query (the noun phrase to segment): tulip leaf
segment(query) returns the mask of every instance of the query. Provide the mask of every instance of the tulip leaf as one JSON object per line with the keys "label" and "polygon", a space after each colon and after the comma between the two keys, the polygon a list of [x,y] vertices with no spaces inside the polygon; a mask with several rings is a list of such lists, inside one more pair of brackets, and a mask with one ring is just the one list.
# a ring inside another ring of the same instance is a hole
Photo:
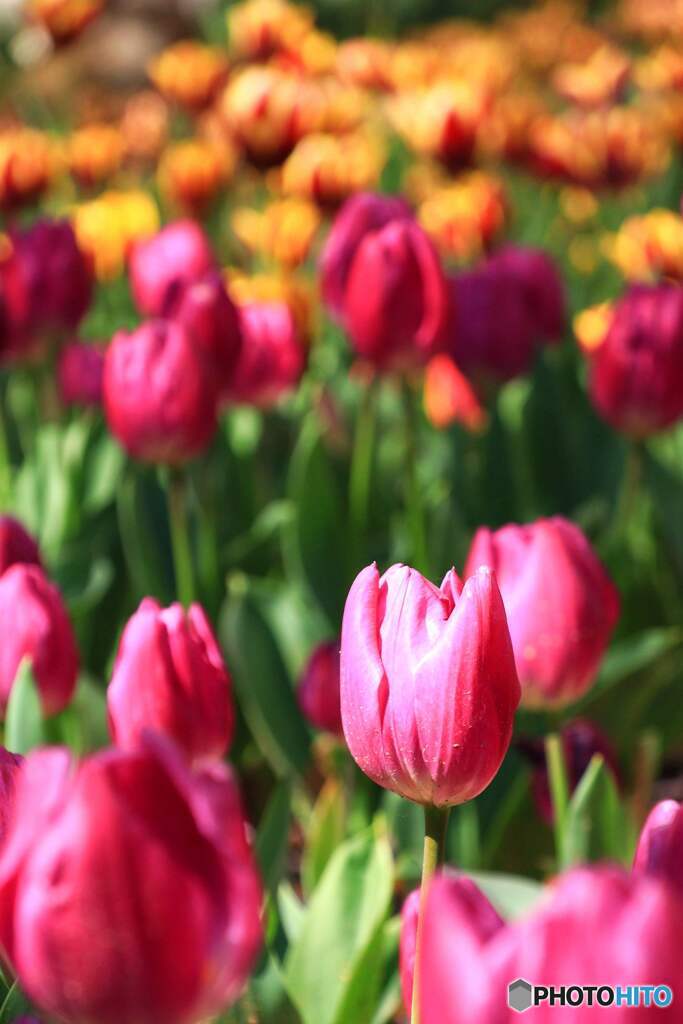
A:
{"label": "tulip leaf", "polygon": [[136,466],[130,466],[119,487],[117,494],[117,508],[119,529],[126,565],[137,597],[154,596],[165,604],[169,603],[174,591],[171,568],[172,560],[167,528],[167,513],[162,492],[150,473]]}
{"label": "tulip leaf", "polygon": [[279,649],[265,619],[260,611],[244,577],[235,578],[221,616],[220,633],[241,709],[257,745],[277,775],[284,777],[304,773],[309,760],[310,737],[302,717]]}
{"label": "tulip leaf", "polygon": [[543,893],[543,886],[534,880],[509,874],[490,872],[468,872],[467,874],[483,892],[503,918],[507,920],[512,920],[529,912],[537,902]]}
{"label": "tulip leaf", "polygon": [[24,658],[19,667],[12,688],[7,708],[5,727],[5,746],[14,753],[25,754],[42,744],[45,738],[44,723],[40,698],[30,662]]}
{"label": "tulip leaf", "polygon": [[313,892],[335,850],[341,843],[344,837],[346,814],[346,801],[344,791],[338,780],[330,778],[322,789],[315,805],[307,833],[307,840],[301,868],[302,882],[305,893],[309,894]]}
{"label": "tulip leaf", "polygon": [[291,784],[287,781],[283,781],[275,789],[267,805],[258,828],[256,840],[256,853],[265,887],[271,891],[275,890],[281,878],[287,851],[291,810]]}
{"label": "tulip leaf", "polygon": [[645,630],[625,638],[614,644],[606,656],[596,684],[573,709],[575,713],[580,712],[595,700],[603,696],[607,691],[640,672],[651,669],[666,655],[683,644],[683,631],[677,627],[665,627]]}
{"label": "tulip leaf", "polygon": [[369,830],[347,841],[336,850],[311,898],[297,939],[289,951],[285,966],[285,975],[290,996],[300,1011],[305,1024],[354,1024],[371,1019],[381,987],[383,956],[382,930],[389,908],[393,886],[393,864],[390,846],[387,837]]}
{"label": "tulip leaf", "polygon": [[13,982],[4,996],[0,1005],[0,1024],[9,1024],[17,1019],[19,1015],[30,1012],[31,1007],[27,999],[24,995],[19,987],[17,982]]}
{"label": "tulip leaf", "polygon": [[601,755],[595,754],[573,794],[568,807],[559,854],[562,867],[604,859],[618,861],[628,865],[632,859],[635,836],[633,824],[621,802],[613,775]]}

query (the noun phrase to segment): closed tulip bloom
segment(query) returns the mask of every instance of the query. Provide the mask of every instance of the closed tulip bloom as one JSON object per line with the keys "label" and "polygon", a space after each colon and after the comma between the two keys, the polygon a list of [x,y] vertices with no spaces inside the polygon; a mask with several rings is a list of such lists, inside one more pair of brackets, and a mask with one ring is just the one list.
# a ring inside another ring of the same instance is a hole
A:
{"label": "closed tulip bloom", "polygon": [[199,224],[191,220],[180,220],[166,226],[151,238],[136,243],[132,250],[129,264],[131,288],[136,305],[141,314],[154,317],[167,315],[167,307],[177,289],[215,269],[215,259],[208,239]]}
{"label": "closed tulip bloom", "polygon": [[212,369],[218,390],[222,394],[229,384],[240,354],[242,343],[241,326],[238,312],[227,291],[221,275],[216,271],[210,271],[199,278],[182,284],[176,289],[167,304],[166,311],[168,317],[183,326],[194,344],[204,353]]}
{"label": "closed tulip bloom", "polygon": [[200,348],[194,345],[183,327],[173,322],[158,320],[147,322],[131,333],[121,332],[115,335],[106,353],[103,380],[104,408],[109,428],[122,446],[135,458],[150,462],[176,464],[184,462],[199,454],[209,445],[216,427],[216,383]]}
{"label": "closed tulip bloom", "polygon": [[517,282],[523,297],[537,340],[549,343],[560,341],[564,330],[566,319],[566,302],[565,289],[558,267],[550,255],[541,248],[509,244],[500,248],[490,257],[489,264],[504,270]]}
{"label": "closed tulip bloom", "polygon": [[349,269],[344,297],[344,322],[356,354],[383,369],[403,369],[423,365],[441,345],[449,311],[446,283],[439,258],[431,242],[417,223],[406,219],[392,221],[376,231],[368,233],[359,245]]}
{"label": "closed tulip bloom", "polygon": [[335,218],[320,259],[320,272],[322,293],[327,308],[337,320],[343,321],[345,291],[351,265],[359,246],[368,233],[376,231],[392,221],[412,218],[411,210],[401,198],[381,195],[369,192],[363,192],[350,197],[344,204]]}
{"label": "closed tulip bloom", "polygon": [[102,404],[102,383],[104,364],[104,351],[95,345],[75,341],[68,344],[60,351],[57,368],[57,378],[61,399],[67,406],[74,405],[97,408]]}
{"label": "closed tulip bloom", "polygon": [[37,565],[15,564],[0,577],[0,712],[4,715],[13,685],[22,661],[26,658],[30,662],[45,715],[57,714],[69,704],[75,688],[79,665],[79,659],[73,629],[59,591],[47,578]]}
{"label": "closed tulip bloom", "polygon": [[148,738],[137,751],[103,751],[74,766],[67,750],[51,749],[29,755],[18,782],[14,820],[0,859],[0,938],[10,964],[34,1004],[48,1015],[80,1024],[188,1024],[217,1015],[242,989],[261,943],[260,909],[261,892],[232,775],[225,766],[199,778],[192,777],[173,748]]}
{"label": "closed tulip bloom", "polygon": [[11,566],[18,563],[41,565],[41,559],[38,545],[34,538],[28,533],[20,522],[10,516],[0,516],[0,576]]}
{"label": "closed tulip bloom", "polygon": [[639,838],[634,864],[634,870],[662,877],[683,890],[683,805],[673,800],[663,800],[655,806],[648,817]]}
{"label": "closed tulip bloom", "polygon": [[614,307],[610,325],[602,341],[590,351],[590,395],[599,413],[616,429],[633,437],[642,438],[663,430],[677,422],[683,415],[683,290],[679,285],[662,284],[654,286],[633,286]]}
{"label": "closed tulip bloom", "polygon": [[19,771],[24,760],[20,755],[15,754],[0,745],[0,848],[4,842],[13,815],[16,784]]}
{"label": "closed tulip bloom", "polygon": [[306,366],[307,354],[291,310],[284,302],[251,302],[239,307],[242,347],[226,396],[232,402],[250,404],[264,408],[270,407],[287,394],[295,390]]}
{"label": "closed tulip bloom", "polygon": [[[427,898],[420,973],[420,1024],[510,1024],[519,1018],[517,1012],[507,1007],[508,984],[519,977],[544,986],[669,985],[675,991],[680,978],[680,951],[683,940],[683,901],[671,886],[658,879],[629,874],[619,867],[601,866],[572,870],[556,880],[539,906],[522,920],[486,931],[458,883],[446,875],[433,882]],[[609,1020],[643,1022],[653,1019],[653,1008],[612,1004],[608,1012]],[[551,1024],[564,1010],[544,1002],[533,1009],[534,1020]],[[582,1020],[605,1020],[605,1009],[597,1005],[566,1011],[568,1021],[572,1013]],[[681,1020],[675,997],[670,1007],[657,1009],[657,1019],[675,1024]]]}
{"label": "closed tulip bloom", "polygon": [[553,517],[522,526],[511,524],[496,531],[483,527],[475,535],[466,563],[466,577],[485,564],[495,571],[505,606],[522,692],[522,702],[529,707],[562,707],[578,699],[593,683],[619,615],[618,593],[590,544],[578,527],[562,517]]}
{"label": "closed tulip bloom", "polygon": [[493,573],[484,568],[463,585],[452,569],[438,588],[409,566],[394,565],[381,578],[375,564],[359,573],[348,595],[343,618],[341,653],[341,711],[346,742],[359,767],[376,783],[418,803],[443,807],[461,803],[478,795],[494,779],[508,748],[520,692],[503,604]]}
{"label": "closed tulip bloom", "polygon": [[110,729],[114,743],[126,749],[136,748],[145,730],[149,729],[170,736],[192,761],[199,761],[208,758],[221,758],[227,751],[235,728],[231,681],[227,672],[212,628],[202,608],[194,603],[187,612],[178,603],[164,609],[154,599],[145,598],[126,626],[121,639],[107,696]]}
{"label": "closed tulip bloom", "polygon": [[339,641],[335,640],[319,644],[311,655],[300,680],[298,690],[299,705],[308,721],[316,728],[343,737],[340,704],[340,666]]}

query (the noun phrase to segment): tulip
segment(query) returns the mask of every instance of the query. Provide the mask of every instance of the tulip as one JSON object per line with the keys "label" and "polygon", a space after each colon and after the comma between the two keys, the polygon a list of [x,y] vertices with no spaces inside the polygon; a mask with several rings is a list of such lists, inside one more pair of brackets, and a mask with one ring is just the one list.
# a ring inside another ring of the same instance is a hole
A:
{"label": "tulip", "polygon": [[153,599],[145,598],[126,626],[122,635],[107,696],[110,730],[114,743],[124,749],[135,749],[146,728],[170,736],[192,761],[222,757],[229,747],[234,729],[231,682],[209,621],[199,604],[192,605],[186,615],[179,603],[164,609]]}
{"label": "tulip", "polygon": [[50,185],[55,169],[55,153],[52,141],[46,133],[23,127],[11,127],[0,131],[0,209],[4,212],[12,212],[37,201]]}
{"label": "tulip", "polygon": [[339,642],[335,640],[322,643],[315,648],[305,668],[298,687],[298,698],[301,709],[306,718],[314,727],[338,736],[343,737],[340,703],[340,667]]}
{"label": "tulip", "polygon": [[351,265],[361,243],[368,234],[378,230],[393,220],[411,219],[412,215],[409,207],[401,198],[363,192],[349,198],[344,204],[335,219],[325,244],[320,261],[320,273],[323,298],[328,309],[337,320],[343,320],[345,291]]}
{"label": "tulip", "polygon": [[157,177],[160,190],[165,200],[172,207],[189,216],[199,217],[205,214],[221,189],[228,184],[234,173],[237,161],[237,153],[225,142],[220,148],[209,141],[201,139],[192,139],[179,142],[167,147],[159,162]]}
{"label": "tulip", "polygon": [[403,219],[391,221],[379,230],[367,233],[358,247],[349,269],[344,296],[344,322],[352,344],[358,355],[383,369],[403,369],[422,365],[440,346],[448,315],[448,299],[444,275],[435,249],[421,228],[414,221]]}
{"label": "tulip", "polygon": [[495,532],[483,527],[476,532],[467,560],[465,574],[469,576],[484,564],[495,571],[505,607],[522,691],[522,701],[528,707],[562,707],[575,701],[588,690],[595,678],[619,614],[619,599],[617,591],[587,539],[578,527],[560,516],[521,526],[510,524]]}
{"label": "tulip", "polygon": [[240,356],[226,395],[232,402],[252,404],[264,408],[272,406],[282,397],[296,387],[303,373],[306,363],[306,352],[291,311],[283,302],[249,302],[239,308],[240,322],[243,342]]}
{"label": "tulip", "polygon": [[590,351],[590,395],[599,413],[616,429],[636,438],[643,438],[672,426],[683,416],[683,292],[678,285],[661,284],[656,286],[633,286],[614,306],[606,333]]}
{"label": "tulip", "polygon": [[178,464],[190,459],[204,450],[210,442],[216,426],[216,383],[199,347],[194,345],[187,333],[179,324],[159,320],[146,323],[131,333],[121,331],[115,335],[106,353],[103,380],[103,402],[108,425],[120,444],[135,458],[150,462]]}
{"label": "tulip", "polygon": [[104,0],[29,0],[28,8],[30,15],[46,29],[56,44],[64,44],[70,42],[80,35],[84,30],[102,11],[104,4]]}
{"label": "tulip", "polygon": [[679,888],[683,889],[683,805],[671,799],[659,802],[650,813],[640,835],[634,862],[634,871],[641,873],[646,873],[664,878]]}
{"label": "tulip", "polygon": [[60,352],[58,359],[57,374],[60,397],[65,405],[77,405],[98,408],[102,403],[102,383],[104,364],[104,352],[95,345],[75,341],[66,345]]}
{"label": "tulip", "polygon": [[14,811],[14,799],[18,773],[24,760],[20,755],[15,754],[0,746],[0,848],[4,842]]}
{"label": "tulip", "polygon": [[362,570],[351,587],[344,611],[341,651],[341,711],[346,742],[359,767],[376,783],[418,803],[447,807],[473,798],[485,789],[494,777],[509,746],[515,710],[519,702],[520,692],[503,604],[492,572],[482,568],[463,586],[452,569],[438,588],[409,566],[394,565],[380,578],[376,564]]}
{"label": "tulip", "polygon": [[67,159],[71,175],[82,188],[91,189],[100,186],[117,172],[125,156],[124,139],[119,127],[104,123],[88,125],[74,132],[69,138]]}
{"label": "tulip", "polygon": [[[507,1008],[508,984],[519,978],[543,986],[628,985],[670,985],[675,993],[680,976],[680,951],[683,940],[683,902],[674,889],[659,879],[627,874],[622,868],[607,866],[574,869],[557,879],[538,908],[520,921],[487,930],[481,928],[481,920],[455,879],[443,875],[432,884],[427,901],[423,932],[424,955],[419,968],[420,1024],[466,1024],[474,1019],[482,1024],[506,1024],[518,1019],[517,1011]],[[651,1021],[654,1008],[613,1004],[607,1014],[612,1021]],[[547,1002],[534,1007],[533,1018],[543,1024],[552,1024],[563,1011]],[[657,1010],[657,1019],[674,1024],[681,1019],[675,998],[671,1006]],[[605,1012],[597,1005],[570,1012],[587,1020],[602,1020]]]}
{"label": "tulip", "polygon": [[21,661],[28,659],[34,675],[44,714],[49,715],[57,714],[69,704],[75,688],[79,665],[75,636],[60,593],[37,565],[15,564],[5,571],[0,578],[0,712],[4,715]]}
{"label": "tulip", "polygon": [[172,299],[176,289],[193,281],[215,268],[215,261],[208,239],[199,225],[191,220],[180,220],[168,225],[151,238],[137,242],[133,247],[130,258],[130,277],[133,296],[138,309],[144,316],[167,316],[167,305]]}
{"label": "tulip", "polygon": [[507,272],[518,284],[538,341],[549,343],[561,341],[566,318],[566,300],[564,286],[559,269],[550,255],[542,249],[518,245],[508,244],[499,249],[489,260],[490,264]]}
{"label": "tulip", "polygon": [[215,271],[211,271],[202,276],[177,288],[167,306],[168,318],[183,326],[194,344],[204,354],[211,367],[211,371],[219,393],[223,393],[228,387],[240,355],[242,344],[240,317],[226,289],[221,275]]}
{"label": "tulip", "polygon": [[214,1016],[240,993],[261,943],[260,907],[261,891],[233,778],[225,765],[193,778],[171,746],[148,737],[136,751],[103,751],[74,766],[67,751],[53,748],[28,756],[17,787],[14,821],[0,857],[0,938],[8,959],[28,996],[44,1013],[78,1024],[188,1024]]}
{"label": "tulip", "polygon": [[40,551],[36,541],[17,520],[9,516],[0,516],[0,576],[11,566],[18,563],[41,565]]}
{"label": "tulip", "polygon": [[201,111],[211,104],[227,78],[229,69],[228,60],[219,48],[204,45],[194,40],[181,40],[165,49],[150,65],[149,74],[152,81],[161,94],[168,100],[191,112]]}

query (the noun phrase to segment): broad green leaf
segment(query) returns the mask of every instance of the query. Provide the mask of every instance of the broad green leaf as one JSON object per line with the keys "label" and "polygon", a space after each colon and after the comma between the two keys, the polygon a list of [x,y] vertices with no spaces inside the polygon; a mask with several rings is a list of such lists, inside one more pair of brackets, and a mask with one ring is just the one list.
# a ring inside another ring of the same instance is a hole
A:
{"label": "broad green leaf", "polygon": [[667,627],[650,629],[625,638],[612,646],[605,659],[596,684],[574,708],[574,713],[579,712],[612,688],[639,672],[653,667],[666,655],[683,644],[683,630],[678,627]]}
{"label": "broad green leaf", "polygon": [[124,451],[114,440],[109,433],[104,433],[91,447],[86,459],[84,492],[83,499],[85,509],[89,514],[97,513],[114,502],[123,474],[126,463],[126,456]]}
{"label": "broad green leaf", "polygon": [[561,843],[560,857],[563,867],[604,859],[613,860],[628,864],[632,860],[634,835],[633,825],[621,803],[613,775],[601,755],[594,755],[570,801]]}
{"label": "broad green leaf", "polygon": [[11,1024],[21,1015],[30,1012],[31,1008],[29,1003],[16,982],[14,982],[5,994],[0,1007],[0,1024]]}
{"label": "broad green leaf", "polygon": [[258,828],[255,846],[257,857],[265,887],[271,891],[276,889],[281,878],[288,846],[289,828],[291,812],[291,785],[287,780],[277,785],[267,805]]}
{"label": "broad green leaf", "polygon": [[388,920],[383,927],[383,943],[385,968],[384,973],[385,979],[371,1024],[385,1024],[394,1019],[401,1005],[401,988],[398,968],[401,921],[400,917],[396,916]]}
{"label": "broad green leaf", "polygon": [[42,744],[45,738],[44,722],[40,698],[30,662],[24,658],[18,669],[12,688],[7,708],[5,727],[5,746],[14,753],[25,754]]}
{"label": "broad green leaf", "polygon": [[537,881],[517,876],[491,872],[467,872],[468,876],[478,885],[503,918],[512,920],[529,912],[540,898],[543,892],[543,886]]}
{"label": "broad green leaf", "polygon": [[169,603],[174,593],[171,550],[168,534],[168,517],[163,493],[150,473],[136,466],[130,466],[119,487],[117,494],[117,510],[120,536],[129,575],[138,597],[155,596],[165,604]]}
{"label": "broad green leaf", "polygon": [[278,888],[277,901],[279,917],[291,946],[296,942],[301,931],[305,917],[305,908],[289,882],[283,881]]}
{"label": "broad green leaf", "polygon": [[346,801],[344,789],[338,780],[330,779],[323,787],[316,802],[308,829],[306,845],[301,867],[302,881],[304,892],[309,894],[314,890],[335,850],[341,843],[344,837],[346,813]]}
{"label": "broad green leaf", "polygon": [[300,1011],[305,1024],[352,1024],[371,1019],[380,980],[381,946],[381,930],[389,908],[393,886],[393,866],[390,846],[387,838],[368,830],[339,847],[330,861],[309,903],[298,938],[291,948],[286,961],[285,974],[290,995]]}

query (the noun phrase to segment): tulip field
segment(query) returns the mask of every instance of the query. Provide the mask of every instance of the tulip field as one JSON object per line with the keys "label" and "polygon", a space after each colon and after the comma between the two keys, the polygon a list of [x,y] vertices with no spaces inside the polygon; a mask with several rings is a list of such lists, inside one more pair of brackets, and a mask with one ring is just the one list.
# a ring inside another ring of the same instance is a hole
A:
{"label": "tulip field", "polygon": [[317,0],[0,0],[0,1024],[510,1024],[528,1010],[530,1022],[683,1023],[683,3],[679,0],[461,0]]}

